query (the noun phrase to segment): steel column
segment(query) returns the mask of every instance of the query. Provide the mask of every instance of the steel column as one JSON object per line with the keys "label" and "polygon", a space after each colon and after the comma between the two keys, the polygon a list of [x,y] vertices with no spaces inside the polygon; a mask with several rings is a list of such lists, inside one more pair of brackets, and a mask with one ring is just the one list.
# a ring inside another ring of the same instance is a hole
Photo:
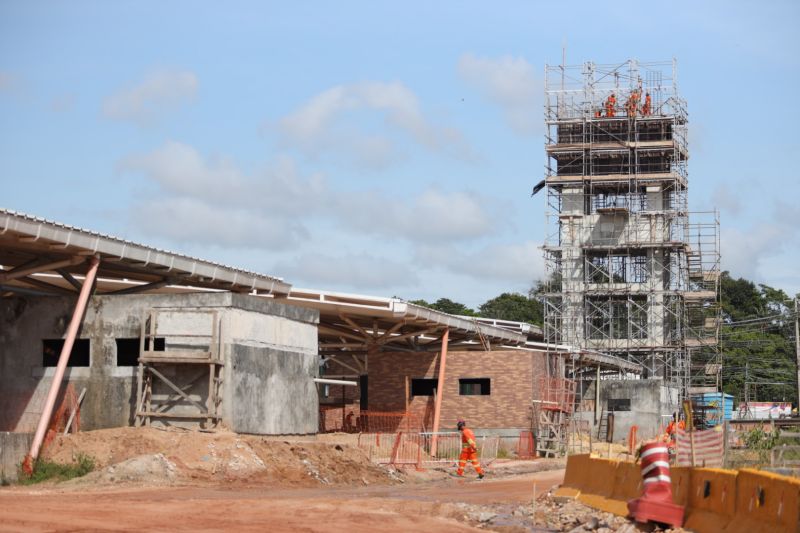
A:
{"label": "steel column", "polygon": [[90,266],[83,284],[67,331],[66,336],[44,406],[29,453],[23,462],[23,470],[30,475],[33,471],[33,463],[38,456],[53,410],[77,333],[83,318],[86,307],[93,288],[100,261],[98,257],[91,257]]}
{"label": "steel column", "polygon": [[[446,362],[449,338],[449,327],[444,332],[442,339],[442,345],[440,355],[440,359],[435,404],[433,426],[433,434],[439,433],[441,404],[443,394]],[[437,445],[436,438],[432,440],[431,455],[435,457]]]}

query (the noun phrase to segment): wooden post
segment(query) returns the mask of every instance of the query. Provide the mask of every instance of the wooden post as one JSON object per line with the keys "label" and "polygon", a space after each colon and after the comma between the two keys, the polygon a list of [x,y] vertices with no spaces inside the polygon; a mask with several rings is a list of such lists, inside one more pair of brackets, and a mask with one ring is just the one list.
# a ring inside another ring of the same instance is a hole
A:
{"label": "wooden post", "polygon": [[[727,467],[727,459],[729,444],[728,445],[729,429],[729,422],[724,419],[724,407],[723,409],[723,462],[722,466],[723,468]],[[723,395],[723,401],[724,399],[724,393]]]}
{"label": "wooden post", "polygon": [[405,413],[407,417],[409,413],[409,381],[409,377],[407,374],[405,377]]}
{"label": "wooden post", "polygon": [[437,442],[436,435],[439,431],[440,425],[440,419],[441,403],[443,394],[445,375],[447,350],[449,339],[449,329],[445,329],[442,339],[442,345],[440,355],[439,369],[436,393],[434,413],[433,428],[432,450],[431,455],[435,457],[437,448]]}
{"label": "wooden post", "polygon": [[595,425],[598,425],[600,421],[600,366],[598,365],[596,370],[595,393]]}

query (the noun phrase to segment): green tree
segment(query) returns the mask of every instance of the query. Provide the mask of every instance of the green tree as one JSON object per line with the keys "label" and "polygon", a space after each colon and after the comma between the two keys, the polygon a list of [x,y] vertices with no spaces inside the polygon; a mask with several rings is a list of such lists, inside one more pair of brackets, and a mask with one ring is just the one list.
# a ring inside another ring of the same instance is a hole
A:
{"label": "green tree", "polygon": [[505,293],[487,301],[479,307],[480,316],[484,317],[521,322],[526,322],[538,325],[543,324],[543,314],[542,303],[530,297],[517,293]]}
{"label": "green tree", "polygon": [[409,303],[426,307],[442,312],[454,315],[473,316],[478,316],[476,312],[463,304],[446,298],[439,298],[436,302],[430,303],[422,299],[418,300],[411,300]]}
{"label": "green tree", "polygon": [[793,401],[796,397],[796,365],[794,347],[792,341],[794,320],[789,298],[784,291],[764,284],[757,285],[743,278],[733,279],[728,272],[723,272],[721,279],[721,299],[723,322],[720,334],[720,349],[723,356],[723,390],[735,396],[738,401],[744,401],[745,382],[749,382],[750,398],[754,401]]}

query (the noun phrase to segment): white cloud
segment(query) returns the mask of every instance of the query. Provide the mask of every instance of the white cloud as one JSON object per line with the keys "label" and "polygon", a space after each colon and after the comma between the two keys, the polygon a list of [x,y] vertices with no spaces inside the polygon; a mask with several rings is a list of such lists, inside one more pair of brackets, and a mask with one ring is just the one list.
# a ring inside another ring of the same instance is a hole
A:
{"label": "white cloud", "polygon": [[268,211],[234,208],[222,205],[215,205],[197,198],[184,197],[161,198],[157,197],[141,203],[132,211],[133,220],[142,231],[181,244],[199,244],[225,248],[266,248],[274,250],[289,249],[300,241],[308,238],[308,231],[303,225],[288,218],[272,216]]}
{"label": "white cloud", "polygon": [[463,191],[442,192],[436,189],[429,189],[408,200],[375,192],[339,196],[337,209],[343,223],[361,231],[391,236],[401,236],[413,242],[447,242],[453,240],[468,240],[486,235],[494,229],[494,218],[487,206],[494,204],[487,198],[481,198],[475,192]]}
{"label": "white cloud", "polygon": [[452,247],[437,247],[423,246],[418,248],[416,254],[418,262],[439,266],[455,274],[468,276],[480,280],[487,279],[506,282],[510,285],[521,284],[528,286],[545,275],[540,243],[535,241],[528,241],[518,244],[494,244],[475,251],[465,251]]}
{"label": "white cloud", "polygon": [[734,190],[735,185],[729,184],[724,184],[722,185],[717,185],[712,193],[711,199],[713,204],[717,206],[722,210],[734,215],[738,215],[742,213],[742,204],[741,200]]}
{"label": "white cloud", "polygon": [[[149,192],[132,210],[138,226],[145,231],[181,241],[213,242],[224,247],[243,247],[253,235],[252,228],[258,228],[259,237],[253,243],[274,246],[287,246],[292,239],[297,243],[308,238],[312,232],[307,228],[315,223],[339,228],[357,235],[373,235],[415,243],[430,243],[468,240],[488,234],[494,227],[490,200],[468,191],[442,192],[432,188],[410,198],[379,192],[351,192],[330,186],[322,175],[301,176],[291,159],[284,157],[255,173],[245,173],[228,157],[205,157],[192,146],[170,140],[161,147],[149,153],[127,157],[118,163],[118,171],[144,174],[157,189],[156,193]],[[251,228],[244,223],[249,216],[254,221]],[[205,221],[212,221],[220,227],[210,228]],[[270,224],[276,231],[268,230]]]}
{"label": "white cloud", "polygon": [[165,114],[178,108],[194,98],[199,84],[196,76],[192,71],[178,70],[159,70],[147,74],[143,80],[135,84],[122,89],[104,100],[102,111],[105,117],[110,119],[133,122],[141,126],[150,125],[157,121]]}
{"label": "white cloud", "polygon": [[274,267],[275,271],[287,273],[294,280],[303,280],[321,287],[357,287],[368,290],[384,290],[387,286],[398,287],[412,287],[418,285],[419,281],[417,274],[409,264],[369,254],[335,255],[315,253],[306,253],[297,256],[291,260],[278,262]]}
{"label": "white cloud", "polygon": [[[771,282],[765,272],[781,268],[780,263],[797,262],[797,251],[800,246],[800,233],[797,229],[800,225],[800,206],[793,206],[779,200],[772,207],[771,221],[758,222],[745,229],[733,227],[723,227],[721,234],[721,251],[722,269],[731,271],[732,275],[770,284]],[[800,286],[800,279],[796,274],[791,283]]]}
{"label": "white cloud", "polygon": [[540,133],[542,118],[541,102],[542,84],[536,80],[533,67],[525,59],[506,56],[495,58],[476,57],[470,54],[464,54],[459,60],[457,69],[460,75],[467,83],[475,87],[483,96],[501,107],[506,121],[516,133],[527,135]]}
{"label": "white cloud", "polygon": [[[417,96],[402,83],[363,82],[332,87],[313,97],[297,110],[281,119],[278,124],[278,129],[284,144],[298,149],[309,157],[316,158],[331,152],[344,152],[357,164],[372,168],[379,168],[394,162],[403,157],[392,134],[401,131],[418,144],[432,151],[446,153],[463,158],[473,158],[472,150],[457,129],[432,124],[423,116]],[[366,132],[364,112],[380,114],[389,128],[379,134]]]}

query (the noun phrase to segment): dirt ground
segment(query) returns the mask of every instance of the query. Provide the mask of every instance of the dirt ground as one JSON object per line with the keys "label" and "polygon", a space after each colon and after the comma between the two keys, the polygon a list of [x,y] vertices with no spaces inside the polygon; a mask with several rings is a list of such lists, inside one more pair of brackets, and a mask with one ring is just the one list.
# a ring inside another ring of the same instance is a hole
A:
{"label": "dirt ground", "polygon": [[371,463],[350,436],[280,439],[240,435],[232,433],[204,433],[148,428],[123,428],[80,433],[57,439],[46,452],[48,459],[67,463],[80,453],[94,457],[98,468],[87,476],[67,482],[0,488],[0,531],[229,531],[425,531],[569,531],[590,522],[599,531],[635,531],[626,520],[606,517],[576,503],[554,503],[548,492],[563,481],[563,460],[499,461],[488,466],[486,479],[477,482],[472,471],[466,479],[451,478],[452,468],[400,471]]}

